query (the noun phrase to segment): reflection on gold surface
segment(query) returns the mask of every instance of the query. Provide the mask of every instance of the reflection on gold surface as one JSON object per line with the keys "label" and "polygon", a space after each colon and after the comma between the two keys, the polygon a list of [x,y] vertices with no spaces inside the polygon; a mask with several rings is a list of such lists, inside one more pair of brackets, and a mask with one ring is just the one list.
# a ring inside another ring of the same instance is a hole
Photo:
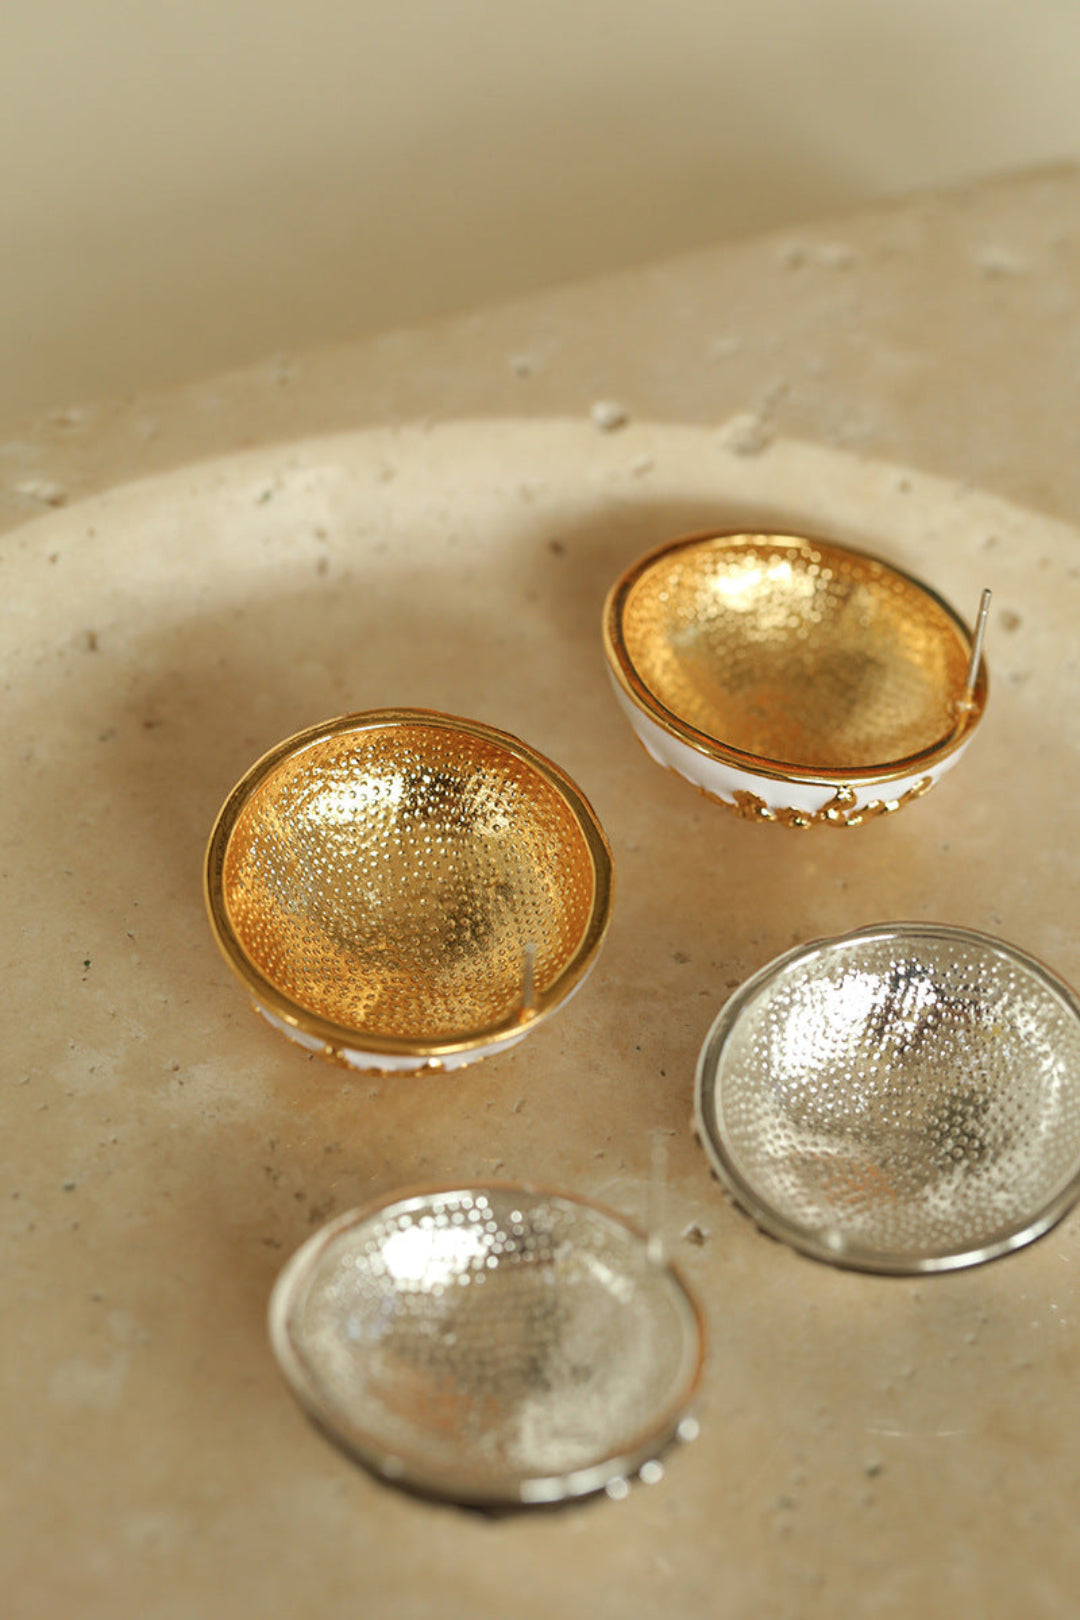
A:
{"label": "reflection on gold surface", "polygon": [[914,785],[892,799],[876,799],[860,805],[854,792],[847,788],[838,788],[832,799],[818,811],[806,811],[789,806],[771,807],[760,797],[746,791],[736,791],[730,801],[711,794],[705,795],[734,812],[743,819],[778,823],[793,829],[805,828],[816,825],[855,826],[897,811],[907,804],[925,795],[934,784],[929,776],[919,779]]}
{"label": "reflection on gold surface", "polygon": [[[463,1039],[521,1016],[527,998],[541,1006],[556,980],[577,961],[586,965],[607,922],[607,846],[585,803],[551,765],[500,732],[415,711],[403,711],[385,724],[362,715],[301,739],[233,796],[211,848],[211,908],[214,912],[214,842],[220,843],[219,933],[240,972],[250,968],[286,1002],[285,1013],[309,1014],[369,1039],[407,1042]],[[532,955],[531,990],[524,988]]]}
{"label": "reflection on gold surface", "polygon": [[730,750],[781,766],[827,773],[887,767],[947,742],[977,717],[963,707],[971,641],[962,625],[938,598],[917,582],[873,558],[832,545],[787,535],[700,536],[665,548],[631,569],[613,593],[608,612],[608,636],[624,666],[621,678],[639,686],[655,710]]}

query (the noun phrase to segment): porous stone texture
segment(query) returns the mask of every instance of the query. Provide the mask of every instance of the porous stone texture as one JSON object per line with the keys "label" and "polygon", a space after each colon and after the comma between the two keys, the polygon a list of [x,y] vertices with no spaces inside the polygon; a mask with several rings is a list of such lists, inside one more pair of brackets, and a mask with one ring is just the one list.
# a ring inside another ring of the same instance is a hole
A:
{"label": "porous stone texture", "polygon": [[[604,1620],[1073,1616],[1080,1578],[1075,1430],[1080,1417],[1080,1216],[995,1266],[919,1282],[839,1273],[768,1241],[721,1196],[689,1131],[694,1057],[734,985],[791,944],[889,918],[941,919],[999,934],[1080,979],[1079,710],[1080,464],[1075,445],[1080,344],[1080,180],[1065,170],[901,201],[849,219],[639,269],[430,327],[277,362],[158,397],[59,410],[0,444],[0,670],[6,775],[0,815],[0,883],[5,917],[2,1551],[6,1606],[20,1620],[170,1620],[251,1614],[263,1620],[547,1620],[563,1612]],[[392,705],[419,705],[478,718],[523,737],[571,772],[605,822],[616,861],[615,920],[594,975],[570,1005],[517,1048],[457,1074],[356,1077],[308,1056],[255,1016],[212,944],[199,893],[201,854],[218,805],[252,760],[283,737],[333,714]],[[561,1185],[661,1227],[705,1307],[712,1336],[696,1444],[677,1450],[653,1487],[563,1511],[492,1520],[409,1497],[354,1467],[303,1421],[266,1344],[265,1306],[279,1266],[330,1215],[404,1185],[501,1177]],[[647,760],[604,679],[598,615],[607,586],[638,553],[675,533],[746,523],[835,535],[915,572],[972,617],[983,585],[993,587],[990,708],[966,758],[930,796],[864,827],[792,833],[735,819]],[[598,433],[594,401],[618,400],[626,423]],[[753,454],[729,423],[743,415],[760,424]]]}

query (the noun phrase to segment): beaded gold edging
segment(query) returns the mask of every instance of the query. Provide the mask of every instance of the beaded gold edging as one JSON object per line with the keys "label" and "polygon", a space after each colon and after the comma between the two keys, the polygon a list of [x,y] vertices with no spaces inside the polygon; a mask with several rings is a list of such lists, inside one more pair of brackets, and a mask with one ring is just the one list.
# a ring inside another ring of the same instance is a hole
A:
{"label": "beaded gold edging", "polygon": [[811,812],[787,806],[773,808],[758,796],[745,790],[736,790],[731,801],[711,792],[697,784],[693,784],[707,798],[743,819],[759,822],[769,822],[800,830],[815,825],[828,825],[842,827],[857,826],[884,815],[894,813],[907,804],[925,795],[935,783],[932,776],[924,776],[897,798],[890,800],[875,800],[859,806],[857,792],[850,787],[837,787],[831,800],[817,811]]}

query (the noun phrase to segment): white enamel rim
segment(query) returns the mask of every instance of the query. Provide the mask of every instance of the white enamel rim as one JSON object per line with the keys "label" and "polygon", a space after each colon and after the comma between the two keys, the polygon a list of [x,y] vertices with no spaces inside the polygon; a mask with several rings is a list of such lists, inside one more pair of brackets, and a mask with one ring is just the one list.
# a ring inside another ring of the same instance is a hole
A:
{"label": "white enamel rim", "polygon": [[856,814],[885,795],[893,802],[925,785],[926,792],[957,764],[971,741],[970,732],[953,751],[933,766],[904,777],[889,776],[857,782],[840,774],[831,783],[818,783],[756,774],[701,752],[652,719],[631,699],[609,670],[616,699],[643,747],[654,761],[715,798],[730,802],[738,791],[752,794],[774,811],[791,809],[812,815],[824,809],[842,788],[848,788],[855,796],[844,813]]}

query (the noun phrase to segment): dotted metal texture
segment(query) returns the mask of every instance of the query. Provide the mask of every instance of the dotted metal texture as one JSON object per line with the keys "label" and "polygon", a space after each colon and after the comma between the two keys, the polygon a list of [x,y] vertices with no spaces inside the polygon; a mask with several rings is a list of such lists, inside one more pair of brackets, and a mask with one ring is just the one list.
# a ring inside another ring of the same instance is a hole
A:
{"label": "dotted metal texture", "polygon": [[826,544],[784,535],[711,536],[672,546],[644,564],[618,601],[619,634],[631,667],[648,692],[676,719],[731,748],[770,762],[825,772],[888,766],[944,741],[957,727],[970,653],[969,638],[941,602],[922,586],[872,557]]}
{"label": "dotted metal texture", "polygon": [[235,818],[222,865],[221,889],[227,921],[244,956],[275,989],[306,1012],[371,1037],[431,1040],[467,1036],[505,1021],[524,1005],[529,947],[533,950],[532,987],[540,998],[577,952],[593,920],[598,885],[592,855],[575,805],[541,769],[486,730],[415,718],[397,723],[344,729],[288,753],[255,787]]}
{"label": "dotted metal texture", "polygon": [[278,1282],[271,1309],[271,1339],[292,1388],[332,1437],[386,1476],[454,1499],[484,1501],[548,1500],[602,1486],[652,1455],[671,1438],[698,1379],[703,1349],[699,1314],[674,1271],[651,1257],[644,1237],[615,1215],[570,1197],[515,1186],[396,1195],[390,1204],[334,1222],[299,1251]]}
{"label": "dotted metal texture", "polygon": [[913,926],[874,930],[797,951],[753,979],[721,1015],[703,1050],[699,1073],[699,1123],[718,1167],[739,1199],[775,1233],[819,1256],[881,1269],[932,1269],[936,1259],[972,1263],[1037,1236],[1076,1196],[1080,1159],[1080,1007],[1070,991],[1034,961],[1005,944],[958,929]]}

